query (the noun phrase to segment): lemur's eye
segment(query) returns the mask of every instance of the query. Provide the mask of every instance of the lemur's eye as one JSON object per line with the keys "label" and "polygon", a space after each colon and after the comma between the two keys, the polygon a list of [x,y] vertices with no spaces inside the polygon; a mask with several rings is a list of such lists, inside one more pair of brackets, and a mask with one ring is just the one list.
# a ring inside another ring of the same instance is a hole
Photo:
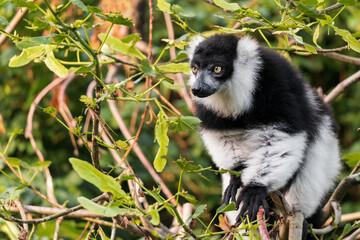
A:
{"label": "lemur's eye", "polygon": [[192,67],[192,71],[194,74],[198,72],[198,68],[196,67]]}
{"label": "lemur's eye", "polygon": [[214,67],[213,71],[216,73],[220,73],[222,70],[222,68],[218,66]]}

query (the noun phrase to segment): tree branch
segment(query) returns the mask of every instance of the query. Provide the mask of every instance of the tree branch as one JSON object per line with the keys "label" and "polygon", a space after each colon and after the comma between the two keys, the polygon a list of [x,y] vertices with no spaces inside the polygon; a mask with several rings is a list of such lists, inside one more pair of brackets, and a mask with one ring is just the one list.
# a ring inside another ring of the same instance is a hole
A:
{"label": "tree branch", "polygon": [[342,81],[326,96],[324,100],[327,103],[332,102],[337,96],[344,92],[346,88],[347,88],[351,85],[360,80],[360,70],[358,71],[349,77]]}
{"label": "tree branch", "polygon": [[337,3],[333,5],[324,9],[325,10],[317,10],[316,13],[319,14],[329,13],[330,12],[338,9],[344,6],[343,4]]}
{"label": "tree branch", "polygon": [[355,185],[360,183],[360,173],[356,173],[358,174],[351,175],[343,179],[340,183],[336,188],[325,206],[324,207],[322,211],[323,211],[324,220],[326,220],[330,217],[332,210],[332,202],[341,202],[345,195],[349,189],[351,187]]}

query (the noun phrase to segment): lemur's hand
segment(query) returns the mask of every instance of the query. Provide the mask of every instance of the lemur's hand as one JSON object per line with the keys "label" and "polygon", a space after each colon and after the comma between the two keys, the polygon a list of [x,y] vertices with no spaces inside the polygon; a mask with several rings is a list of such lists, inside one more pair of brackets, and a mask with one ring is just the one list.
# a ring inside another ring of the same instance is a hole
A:
{"label": "lemur's hand", "polygon": [[231,201],[236,202],[236,195],[238,190],[241,186],[242,185],[240,176],[238,177],[235,176],[237,175],[231,175],[231,178],[229,184],[226,189],[223,195],[222,203],[228,205]]}
{"label": "lemur's hand", "polygon": [[[269,206],[266,200],[266,199],[268,195],[266,187],[262,186],[245,186],[241,191],[238,198],[236,200],[236,207],[239,208],[241,202],[243,203],[238,217],[237,222],[241,221],[240,217],[244,216],[247,213],[251,222],[257,219],[257,213],[258,212],[261,205],[262,205],[265,211],[265,217],[267,218],[269,214]],[[246,217],[244,217],[244,220],[246,220]]]}

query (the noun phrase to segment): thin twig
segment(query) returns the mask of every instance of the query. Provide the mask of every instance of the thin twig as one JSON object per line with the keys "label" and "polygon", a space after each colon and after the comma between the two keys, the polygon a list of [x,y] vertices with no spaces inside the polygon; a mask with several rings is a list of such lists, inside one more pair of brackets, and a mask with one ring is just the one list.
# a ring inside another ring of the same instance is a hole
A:
{"label": "thin twig", "polygon": [[[23,220],[27,220],[26,214],[21,202],[17,199],[15,199],[14,202],[20,213],[20,215]],[[24,223],[23,226],[25,231],[28,232],[29,230],[28,224],[26,223]]]}
{"label": "thin twig", "polygon": [[323,212],[324,220],[326,220],[329,218],[332,211],[332,207],[331,203],[334,202],[341,202],[347,192],[348,192],[349,188],[355,185],[360,183],[360,173],[358,173],[344,178],[336,188],[332,194],[326,205],[324,207],[322,211]]}
{"label": "thin twig", "polygon": [[323,52],[319,51],[318,53],[323,56],[325,56],[329,58],[334,59],[339,61],[348,63],[360,66],[360,58],[348,56],[334,52]]}
{"label": "thin twig", "polygon": [[[37,105],[39,104],[43,97],[55,87],[65,80],[69,78],[73,78],[76,76],[72,73],[68,73],[70,74],[65,78],[57,78],[55,79],[40,92],[36,97],[32,103],[27,117],[27,123],[25,131],[25,137],[29,139],[34,150],[38,157],[41,162],[44,162],[45,160],[43,155],[36,145],[36,142],[32,134],[32,130],[33,118],[35,111]],[[45,168],[46,186],[47,194],[49,198],[53,205],[58,207],[62,205],[57,205],[57,201],[54,192],[52,180],[52,177],[48,168]]]}
{"label": "thin twig", "polygon": [[[28,10],[26,7],[23,7],[19,9],[9,24],[5,29],[4,31],[8,33],[14,32],[13,31],[21,20],[24,17]],[[0,35],[0,46],[4,43],[7,37],[5,34],[1,34],[3,35]]]}
{"label": "thin twig", "polygon": [[345,240],[354,240],[358,238],[356,237],[360,235],[360,228],[357,229],[357,230],[353,232],[350,236],[344,239]]}
{"label": "thin twig", "polygon": [[360,80],[360,70],[358,71],[349,77],[339,83],[325,98],[324,101],[328,103],[333,101],[339,95],[344,92],[346,88],[347,88],[351,85]]}
{"label": "thin twig", "polygon": [[[173,195],[169,189],[161,178],[157,173],[153,167],[153,166],[142,151],[140,147],[136,142],[133,147],[134,152],[147,170],[154,180],[156,182],[160,184],[162,190],[167,198],[172,199],[171,202],[172,204],[176,204],[176,200],[174,198],[173,200]],[[110,110],[112,113],[120,129],[120,130],[126,139],[130,139],[133,137],[132,136],[121,116],[113,100],[107,100]],[[132,143],[133,139],[128,142]]]}
{"label": "thin twig", "polygon": [[[341,208],[340,203],[336,201],[332,201],[331,204],[332,208],[334,212],[335,217],[334,222],[336,226],[341,222]],[[330,224],[324,228],[320,229],[312,229],[313,232],[318,235],[322,235],[330,232],[335,228],[333,224]]]}
{"label": "thin twig", "polygon": [[344,6],[343,4],[337,3],[333,5],[324,9],[325,10],[317,10],[316,13],[319,14],[329,13],[330,12],[338,9]]}
{"label": "thin twig", "polygon": [[53,240],[57,240],[59,238],[59,234],[62,221],[63,221],[64,217],[60,217],[56,219],[56,226],[55,228]]}
{"label": "thin twig", "polygon": [[[79,205],[72,208],[67,209],[63,210],[60,212],[43,218],[28,220],[18,219],[11,216],[9,218],[1,214],[0,213],[0,217],[7,221],[15,222],[20,223],[37,224],[49,221],[64,216],[81,209],[83,208],[82,205]],[[107,197],[107,196],[105,193],[93,199],[91,200],[95,202],[108,198]]]}
{"label": "thin twig", "polygon": [[[195,113],[195,109],[193,103],[189,94],[186,89],[187,89],[184,79],[181,73],[178,73],[174,76],[176,76],[176,81],[184,87],[178,90],[179,95],[183,98],[188,108],[193,114]],[[165,22],[167,29],[169,40],[175,40],[174,30],[172,25],[171,16],[167,13],[164,12],[164,16]],[[170,48],[170,59],[173,60],[176,58],[176,52],[175,47],[171,47],[173,48]]]}

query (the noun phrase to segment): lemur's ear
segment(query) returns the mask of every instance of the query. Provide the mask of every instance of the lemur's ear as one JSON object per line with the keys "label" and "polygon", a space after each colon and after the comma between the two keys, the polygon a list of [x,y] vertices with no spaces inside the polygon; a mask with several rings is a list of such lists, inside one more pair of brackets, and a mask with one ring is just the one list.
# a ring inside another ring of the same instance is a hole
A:
{"label": "lemur's ear", "polygon": [[190,60],[191,60],[194,54],[196,48],[199,44],[201,42],[206,39],[199,35],[195,35],[197,36],[191,38],[190,42],[187,49],[187,53]]}

